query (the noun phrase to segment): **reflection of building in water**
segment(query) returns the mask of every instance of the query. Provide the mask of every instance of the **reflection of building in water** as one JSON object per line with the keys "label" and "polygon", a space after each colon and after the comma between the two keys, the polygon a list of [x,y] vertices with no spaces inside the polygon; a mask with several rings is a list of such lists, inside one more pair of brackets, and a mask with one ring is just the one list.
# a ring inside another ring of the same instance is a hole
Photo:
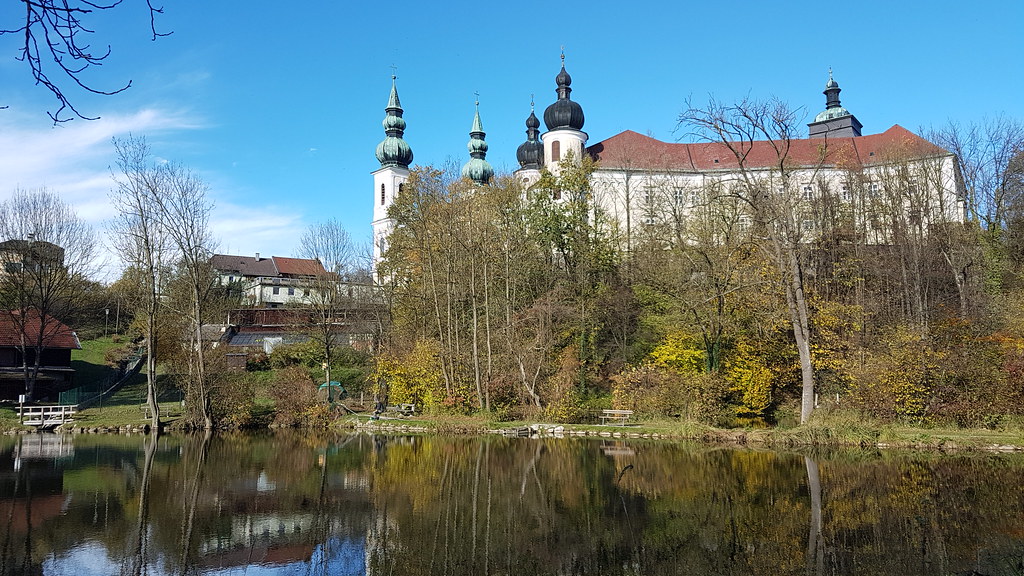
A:
{"label": "reflection of building in water", "polygon": [[32,434],[21,436],[13,451],[14,465],[15,470],[20,469],[22,462],[26,460],[52,460],[70,458],[74,457],[74,449],[73,438],[64,434]]}
{"label": "reflection of building in water", "polygon": [[286,544],[298,535],[310,532],[316,517],[313,513],[268,513],[264,514],[253,514],[231,517],[227,525],[227,529],[208,537],[199,545],[201,555],[222,554],[240,548],[248,548],[258,542],[268,548],[276,544]]}
{"label": "reflection of building in water", "polygon": [[[70,439],[65,441],[55,434],[33,434],[19,437],[0,451],[0,519],[0,537],[6,538],[8,542],[23,542],[34,537],[32,532],[58,520],[66,511],[69,499],[64,495],[63,470],[65,462],[73,452]],[[7,573],[2,567],[15,565],[10,555],[19,551],[4,550],[0,555],[0,571]]]}

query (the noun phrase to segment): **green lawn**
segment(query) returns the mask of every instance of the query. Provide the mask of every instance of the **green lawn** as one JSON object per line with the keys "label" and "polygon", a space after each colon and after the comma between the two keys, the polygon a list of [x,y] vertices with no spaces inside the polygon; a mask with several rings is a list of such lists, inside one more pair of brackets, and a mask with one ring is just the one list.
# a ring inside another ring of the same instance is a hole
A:
{"label": "green lawn", "polygon": [[72,350],[72,356],[71,367],[76,371],[74,383],[78,386],[102,382],[115,373],[115,369],[105,363],[105,355],[108,350],[122,345],[122,343],[115,343],[110,337],[81,341],[82,350]]}

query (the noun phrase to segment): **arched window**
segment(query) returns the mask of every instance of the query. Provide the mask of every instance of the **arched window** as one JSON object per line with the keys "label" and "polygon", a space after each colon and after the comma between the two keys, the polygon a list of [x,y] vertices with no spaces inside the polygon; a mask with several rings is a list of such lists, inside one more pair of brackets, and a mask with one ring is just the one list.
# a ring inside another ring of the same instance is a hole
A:
{"label": "arched window", "polygon": [[380,200],[382,207],[385,203],[385,200],[386,194],[385,190],[385,186],[382,182],[380,189]]}
{"label": "arched window", "polygon": [[404,183],[400,183],[398,189],[399,191],[399,195],[401,195],[404,190]]}
{"label": "arched window", "polygon": [[551,150],[552,162],[556,162],[560,161],[560,141],[556,141],[552,142]]}

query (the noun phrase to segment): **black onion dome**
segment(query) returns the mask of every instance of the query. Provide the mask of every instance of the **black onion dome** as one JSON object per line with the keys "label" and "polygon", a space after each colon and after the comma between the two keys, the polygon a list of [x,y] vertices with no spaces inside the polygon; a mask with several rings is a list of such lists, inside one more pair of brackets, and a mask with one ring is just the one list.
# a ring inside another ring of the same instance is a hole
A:
{"label": "black onion dome", "polygon": [[571,87],[571,76],[565,71],[564,63],[556,79],[558,99],[544,111],[544,121],[548,130],[569,129],[582,130],[585,120],[582,108],[578,103],[570,99]]}
{"label": "black onion dome", "polygon": [[531,110],[531,114],[526,121],[527,131],[528,137],[529,135],[530,129],[536,129],[540,127],[540,121],[536,116],[533,110]]}
{"label": "black onion dome", "polygon": [[571,76],[567,72],[563,64],[559,74],[556,77],[556,84],[560,86],[570,86],[572,81]]}
{"label": "black onion dome", "polygon": [[522,169],[539,169],[543,162],[543,156],[544,150],[543,143],[539,141],[527,141],[520,145],[517,151],[517,159]]}
{"label": "black onion dome", "polygon": [[527,131],[527,140],[517,148],[517,159],[522,169],[539,169],[543,163],[544,149],[543,143],[538,140],[538,130],[540,123],[533,110],[526,121]]}

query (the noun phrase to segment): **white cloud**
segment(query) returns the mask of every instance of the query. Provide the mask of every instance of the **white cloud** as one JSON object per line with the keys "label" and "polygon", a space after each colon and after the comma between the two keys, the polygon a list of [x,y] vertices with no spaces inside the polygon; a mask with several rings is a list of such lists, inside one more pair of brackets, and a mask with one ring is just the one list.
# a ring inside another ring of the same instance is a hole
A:
{"label": "white cloud", "polygon": [[250,207],[218,202],[211,220],[211,227],[219,240],[218,252],[242,255],[252,255],[258,251],[265,256],[292,256],[298,245],[298,239],[307,227],[300,214],[279,206],[266,206]]}
{"label": "white cloud", "polygon": [[30,189],[46,187],[56,192],[79,211],[80,216],[93,224],[105,219],[103,205],[112,184],[109,167],[115,162],[112,138],[135,134],[148,134],[201,128],[201,124],[183,114],[153,109],[144,109],[128,115],[107,115],[96,121],[76,121],[56,126],[41,121],[38,117],[26,118],[0,112],[0,148],[6,152],[0,156],[0,200],[6,200],[16,188]]}
{"label": "white cloud", "polygon": [[[21,118],[10,111],[0,111],[0,149],[6,152],[0,156],[0,202],[7,200],[16,189],[48,188],[73,207],[81,219],[94,226],[103,240],[101,280],[110,281],[118,276],[120,269],[119,259],[110,249],[104,237],[107,223],[113,215],[109,194],[114,185],[110,167],[116,162],[112,138],[131,134],[167,138],[175,133],[203,129],[204,123],[186,114],[152,108],[128,114],[112,114],[95,121],[75,121],[55,127],[37,118]],[[216,205],[210,225],[221,241],[220,250],[240,254],[259,252],[269,255],[289,256],[293,253],[299,236],[305,227],[300,214],[282,206],[242,206],[213,197]],[[218,192],[231,187],[231,182],[222,182]],[[203,175],[215,179],[218,175]]]}

